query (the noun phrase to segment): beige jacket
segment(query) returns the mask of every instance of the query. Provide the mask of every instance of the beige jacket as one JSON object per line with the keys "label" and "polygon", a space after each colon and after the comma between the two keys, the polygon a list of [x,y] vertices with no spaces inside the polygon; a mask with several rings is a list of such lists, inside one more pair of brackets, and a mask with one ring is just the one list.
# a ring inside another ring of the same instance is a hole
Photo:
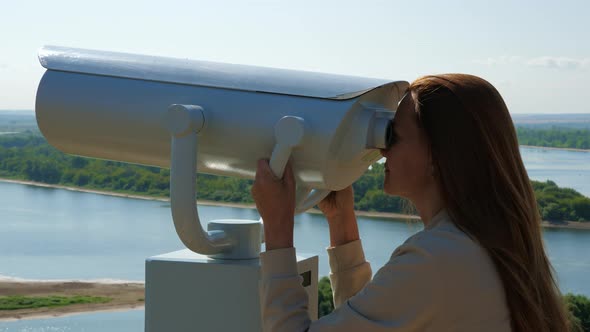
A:
{"label": "beige jacket", "polygon": [[342,332],[351,331],[369,332],[374,331],[470,331],[488,331],[501,332],[510,331],[509,314],[501,281],[487,253],[464,233],[454,226],[444,209],[436,215],[426,229],[410,237],[393,252],[389,261],[371,278],[371,267],[365,259],[360,240],[328,249],[331,271],[330,277],[334,294],[335,311],[313,322],[309,319],[306,309],[308,300],[297,271],[294,248],[267,251],[261,254],[261,304],[264,331],[338,331]]}

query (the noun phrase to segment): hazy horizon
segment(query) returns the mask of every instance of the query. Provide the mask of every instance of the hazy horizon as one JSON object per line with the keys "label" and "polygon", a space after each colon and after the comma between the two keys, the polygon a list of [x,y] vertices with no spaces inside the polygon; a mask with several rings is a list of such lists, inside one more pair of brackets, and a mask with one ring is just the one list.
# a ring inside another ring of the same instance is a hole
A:
{"label": "hazy horizon", "polygon": [[[515,119],[524,119],[527,117],[531,117],[546,118],[557,117],[557,120],[570,120],[568,119],[559,119],[564,117],[571,118],[577,118],[582,117],[581,121],[586,122],[590,122],[590,112],[586,113],[545,113],[541,112],[537,113],[518,113],[510,112],[511,116]],[[27,114],[33,116],[35,115],[35,109],[0,109],[0,115],[9,114],[23,115]]]}
{"label": "hazy horizon", "polygon": [[64,0],[42,2],[24,1],[4,3],[0,21],[0,32],[8,40],[0,57],[0,109],[29,110],[34,108],[36,88],[44,70],[37,60],[37,50],[44,45],[54,45],[290,69],[397,80],[411,81],[423,75],[450,72],[470,73],[485,78],[501,92],[512,114],[569,114],[590,113],[590,107],[584,97],[590,84],[590,43],[585,42],[590,26],[586,13],[590,12],[590,2],[582,0],[548,1],[523,1],[499,0],[492,2],[451,0],[443,2],[427,0],[417,2],[405,1],[368,0],[363,2],[326,0],[321,2],[307,0],[296,2],[260,0],[225,1],[221,2],[169,0],[164,4],[154,1],[124,1],[106,0],[94,3]]}
{"label": "hazy horizon", "polygon": [[[545,113],[541,112],[537,113],[512,113],[511,111],[511,114],[518,117],[531,116],[542,116],[540,117],[547,116],[590,116],[590,112],[586,113]],[[32,109],[0,109],[0,113],[6,113],[10,112],[19,113],[30,113],[34,114],[36,110]]]}

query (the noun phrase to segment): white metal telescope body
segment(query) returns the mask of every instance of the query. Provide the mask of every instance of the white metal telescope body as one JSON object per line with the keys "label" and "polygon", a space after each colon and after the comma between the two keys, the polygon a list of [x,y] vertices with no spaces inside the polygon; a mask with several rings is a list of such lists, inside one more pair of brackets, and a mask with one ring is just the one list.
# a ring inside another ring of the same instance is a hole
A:
{"label": "white metal telescope body", "polygon": [[[199,172],[253,179],[258,158],[284,159],[273,170],[280,175],[284,163],[290,157],[298,187],[299,210],[311,207],[329,191],[342,189],[354,182],[370,165],[380,158],[378,148],[384,148],[390,121],[409,83],[277,69],[58,47],[45,47],[40,50],[39,58],[46,71],[38,87],[36,102],[36,117],[41,131],[50,144],[67,153],[78,155],[169,168],[176,162],[185,166],[176,183],[191,181],[195,178],[181,178],[192,172]],[[228,249],[222,246],[214,250],[216,238],[214,230],[206,235],[204,241],[213,242],[212,246],[186,243],[203,240],[191,233],[197,230],[185,225],[177,225],[177,231],[188,248],[206,254],[214,254]],[[310,189],[320,190],[323,194],[306,200]],[[195,155],[193,165],[182,160],[191,160],[191,154]],[[185,204],[194,204],[194,193]],[[178,151],[175,158],[173,148],[176,143]],[[183,195],[192,188],[186,187]]]}

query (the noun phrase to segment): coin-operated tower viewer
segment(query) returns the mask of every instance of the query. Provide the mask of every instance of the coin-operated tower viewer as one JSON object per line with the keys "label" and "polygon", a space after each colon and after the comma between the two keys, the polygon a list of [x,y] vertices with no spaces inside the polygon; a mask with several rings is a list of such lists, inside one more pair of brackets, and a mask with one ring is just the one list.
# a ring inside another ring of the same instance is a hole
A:
{"label": "coin-operated tower viewer", "polygon": [[[287,161],[291,159],[296,182],[296,209],[299,214],[315,205],[331,191],[343,189],[355,181],[369,166],[380,158],[379,148],[384,148],[391,132],[391,120],[408,83],[403,81],[390,81],[306,72],[60,47],[43,47],[39,53],[40,62],[47,69],[39,84],[36,101],[36,115],[39,128],[50,144],[64,152],[75,155],[170,168],[170,196],[173,225],[186,249],[151,257],[146,260],[145,331],[261,331],[261,325],[258,289],[259,273],[259,255],[263,238],[261,221],[228,219],[205,222],[200,221],[195,199],[198,186],[197,172],[254,179],[258,158],[269,158],[273,172],[281,177]],[[312,320],[317,318],[318,257],[313,255],[298,254],[298,268],[309,297],[309,313]]]}

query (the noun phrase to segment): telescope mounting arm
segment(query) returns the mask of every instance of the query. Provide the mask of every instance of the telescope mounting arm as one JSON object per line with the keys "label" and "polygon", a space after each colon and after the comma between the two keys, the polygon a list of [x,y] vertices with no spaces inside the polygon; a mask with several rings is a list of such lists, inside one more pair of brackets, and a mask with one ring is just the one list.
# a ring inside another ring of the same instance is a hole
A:
{"label": "telescope mounting arm", "polygon": [[204,231],[201,225],[196,204],[196,172],[198,139],[197,135],[204,125],[205,119],[203,109],[199,106],[174,104],[169,107],[166,116],[167,127],[172,137],[171,150],[170,181],[170,198],[172,215],[176,231],[183,244],[189,249],[195,252],[206,255],[212,255],[230,251],[236,245],[235,240],[222,230]]}

